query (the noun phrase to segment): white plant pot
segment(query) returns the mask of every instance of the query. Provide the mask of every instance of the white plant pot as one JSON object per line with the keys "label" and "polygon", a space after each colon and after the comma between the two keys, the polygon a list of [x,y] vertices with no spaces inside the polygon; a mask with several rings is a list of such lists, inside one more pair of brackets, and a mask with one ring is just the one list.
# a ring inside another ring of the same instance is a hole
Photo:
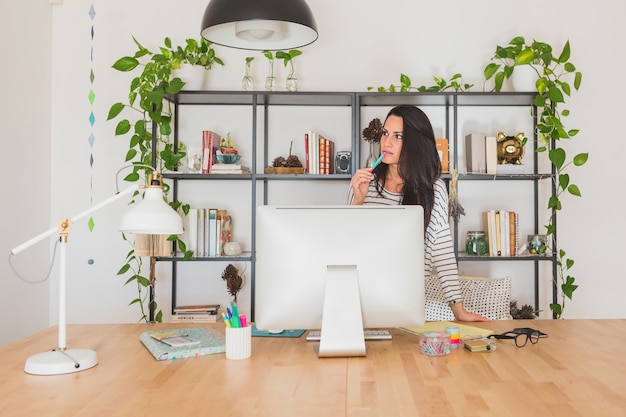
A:
{"label": "white plant pot", "polygon": [[180,68],[173,71],[173,77],[179,77],[185,84],[182,90],[207,90],[208,78],[208,70],[203,67],[187,64],[182,64]]}
{"label": "white plant pot", "polygon": [[516,66],[511,77],[511,83],[514,91],[519,92],[529,92],[536,91],[536,82],[538,78],[537,72],[529,65],[523,65],[519,66]]}

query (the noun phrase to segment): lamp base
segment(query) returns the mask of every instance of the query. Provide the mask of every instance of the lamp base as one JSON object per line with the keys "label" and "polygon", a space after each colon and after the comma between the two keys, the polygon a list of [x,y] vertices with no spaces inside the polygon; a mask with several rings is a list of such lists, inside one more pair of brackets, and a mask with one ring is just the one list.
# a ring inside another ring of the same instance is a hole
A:
{"label": "lamp base", "polygon": [[68,349],[64,351],[58,350],[54,350],[33,355],[27,359],[24,370],[26,373],[36,375],[57,375],[77,372],[89,369],[98,364],[98,359],[95,351],[86,349]]}

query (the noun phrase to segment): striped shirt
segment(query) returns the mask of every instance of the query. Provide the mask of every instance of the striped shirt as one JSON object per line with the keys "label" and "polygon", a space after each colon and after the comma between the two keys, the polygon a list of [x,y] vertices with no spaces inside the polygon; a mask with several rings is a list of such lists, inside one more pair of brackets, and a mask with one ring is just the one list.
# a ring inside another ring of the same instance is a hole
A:
{"label": "striped shirt", "polygon": [[[448,194],[443,180],[439,179],[435,182],[434,189],[435,198],[433,208],[425,236],[425,255],[424,270],[425,278],[434,275],[440,280],[444,299],[449,303],[454,303],[462,301],[462,294],[459,281],[457,263],[452,242],[448,212]],[[363,204],[392,205],[400,205],[404,195],[390,192],[383,188],[382,195],[378,194],[374,177],[373,177]],[[350,187],[348,200],[348,204],[352,204],[354,195],[352,187]]]}

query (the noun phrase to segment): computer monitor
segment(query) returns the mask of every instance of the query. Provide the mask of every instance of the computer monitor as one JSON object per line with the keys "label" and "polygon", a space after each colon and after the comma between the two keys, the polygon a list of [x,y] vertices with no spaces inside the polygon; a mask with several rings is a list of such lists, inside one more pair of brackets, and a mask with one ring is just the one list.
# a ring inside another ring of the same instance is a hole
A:
{"label": "computer monitor", "polygon": [[317,348],[319,357],[346,356],[364,356],[366,352],[364,329],[423,325],[425,320],[424,267],[424,243],[423,208],[419,206],[260,206],[257,211],[256,226],[255,324],[259,330],[296,329],[321,329],[320,344]]}

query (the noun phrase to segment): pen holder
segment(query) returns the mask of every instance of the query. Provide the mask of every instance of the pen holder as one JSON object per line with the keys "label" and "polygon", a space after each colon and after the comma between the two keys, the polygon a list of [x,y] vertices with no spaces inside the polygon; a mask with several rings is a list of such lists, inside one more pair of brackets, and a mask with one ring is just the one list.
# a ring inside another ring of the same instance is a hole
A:
{"label": "pen holder", "polygon": [[226,355],[227,359],[240,360],[250,358],[251,354],[251,343],[252,335],[251,326],[249,326],[236,328],[226,327]]}

